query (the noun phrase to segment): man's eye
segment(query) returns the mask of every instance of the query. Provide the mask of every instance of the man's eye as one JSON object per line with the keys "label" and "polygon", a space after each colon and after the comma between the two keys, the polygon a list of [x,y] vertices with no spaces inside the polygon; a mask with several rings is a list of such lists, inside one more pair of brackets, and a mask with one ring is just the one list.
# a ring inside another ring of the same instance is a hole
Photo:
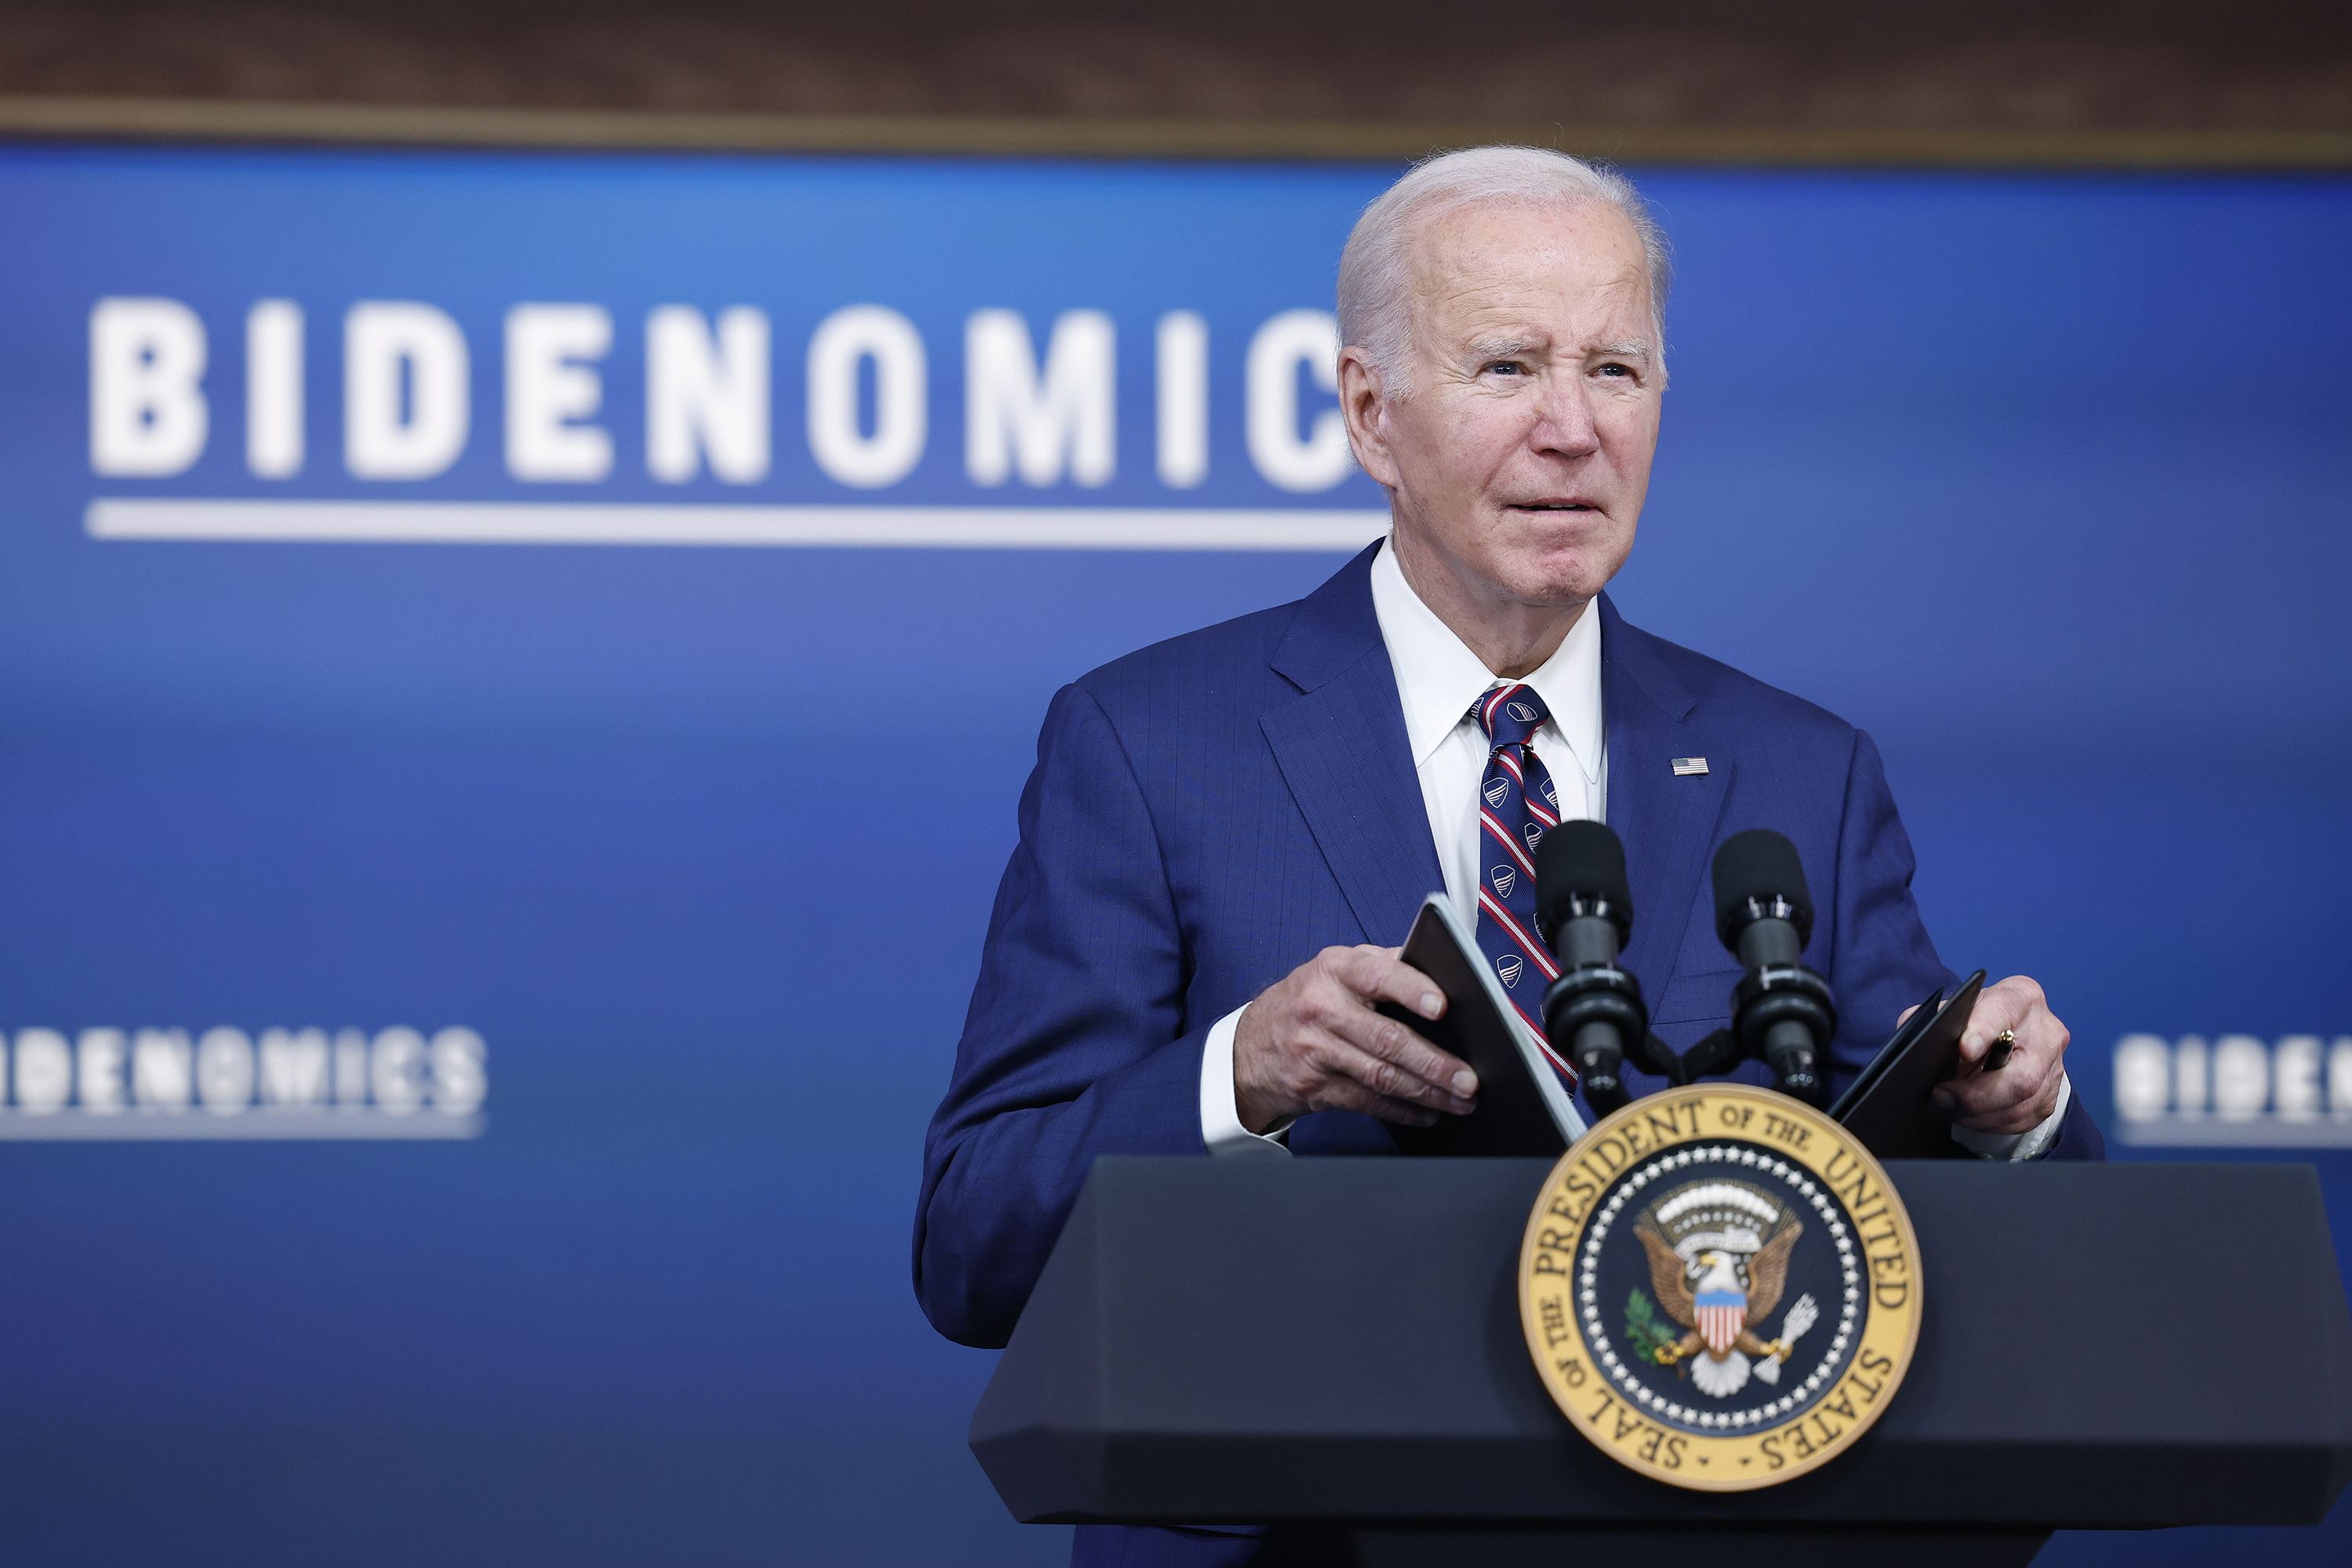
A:
{"label": "man's eye", "polygon": [[1525,374],[1525,366],[1519,362],[1495,362],[1487,367],[1490,372],[1505,375],[1517,375]]}
{"label": "man's eye", "polygon": [[1631,376],[1633,373],[1630,368],[1621,363],[1611,362],[1599,366],[1597,374],[1604,376],[1618,377]]}

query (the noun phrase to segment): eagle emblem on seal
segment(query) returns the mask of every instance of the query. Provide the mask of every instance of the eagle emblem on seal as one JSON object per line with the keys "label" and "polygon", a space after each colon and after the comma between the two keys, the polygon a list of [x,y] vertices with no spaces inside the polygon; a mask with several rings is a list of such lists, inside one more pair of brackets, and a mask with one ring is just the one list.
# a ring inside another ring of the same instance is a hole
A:
{"label": "eagle emblem on seal", "polygon": [[1688,1184],[1663,1195],[1641,1214],[1633,1227],[1648,1257],[1649,1274],[1658,1310],[1683,1332],[1677,1337],[1658,1326],[1649,1302],[1637,1294],[1629,1308],[1628,1335],[1660,1364],[1685,1370],[1699,1391],[1719,1400],[1736,1395],[1754,1375],[1773,1385],[1793,1344],[1817,1319],[1819,1310],[1809,1294],[1791,1305],[1779,1338],[1767,1341],[1755,1331],[1777,1310],[1783,1294],[1790,1253],[1804,1230],[1803,1223],[1766,1191],[1743,1181],[1715,1180]]}

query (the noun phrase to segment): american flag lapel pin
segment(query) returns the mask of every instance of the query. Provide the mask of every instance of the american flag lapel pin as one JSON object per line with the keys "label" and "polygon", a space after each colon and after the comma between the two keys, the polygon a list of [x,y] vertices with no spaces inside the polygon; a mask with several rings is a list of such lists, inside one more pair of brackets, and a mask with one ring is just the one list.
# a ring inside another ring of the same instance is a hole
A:
{"label": "american flag lapel pin", "polygon": [[1704,757],[1676,757],[1670,759],[1673,773],[1675,776],[1702,775],[1708,773],[1707,760]]}

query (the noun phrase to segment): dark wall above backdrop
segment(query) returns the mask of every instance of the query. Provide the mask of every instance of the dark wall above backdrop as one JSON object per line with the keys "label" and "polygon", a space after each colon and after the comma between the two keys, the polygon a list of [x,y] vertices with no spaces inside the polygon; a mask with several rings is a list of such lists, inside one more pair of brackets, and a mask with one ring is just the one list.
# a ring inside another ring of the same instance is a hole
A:
{"label": "dark wall above backdrop", "polygon": [[[1628,6],[1497,0],[1468,14],[1402,0],[1267,5],[1245,0],[1115,7],[1070,0],[887,0],[850,8],[761,4],[757,0],[11,0],[0,16],[0,129],[174,131],[155,103],[366,108],[1113,122],[1104,151],[1132,145],[1133,121],[1183,121],[1236,152],[1254,150],[1241,126],[1507,127],[1630,137],[1620,156],[1781,161],[2068,162],[2117,162],[2346,163],[2352,135],[2352,7],[2302,0],[2219,6],[2179,0],[2020,0],[1932,8],[1824,0],[1764,6],[1701,0]],[[1366,131],[1352,150],[1385,157],[1400,151]],[[1268,131],[1260,152],[1316,151]],[[2119,153],[2127,136],[2169,138]]]}

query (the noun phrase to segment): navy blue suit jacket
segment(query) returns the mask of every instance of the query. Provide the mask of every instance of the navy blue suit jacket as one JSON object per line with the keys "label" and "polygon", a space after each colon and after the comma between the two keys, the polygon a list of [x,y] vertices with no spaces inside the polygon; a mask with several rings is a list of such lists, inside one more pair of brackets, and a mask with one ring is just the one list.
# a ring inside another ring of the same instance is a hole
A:
{"label": "navy blue suit jacket", "polygon": [[[1097,1154],[1203,1154],[1198,1100],[1202,1047],[1210,1026],[1328,945],[1401,942],[1425,894],[1444,885],[1369,585],[1370,549],[1306,599],[1168,641],[1108,665],[1058,692],[1019,810],[1020,837],[998,894],[952,1081],[929,1131],[914,1247],[916,1290],[931,1322],[948,1337],[981,1347],[1004,1343]],[[1829,978],[1840,1008],[1832,1089],[1842,1089],[1885,1040],[1903,1008],[1957,981],[1937,957],[1908,890],[1915,862],[1869,737],[1824,710],[1627,625],[1601,597],[1609,822],[1624,841],[1637,917],[1622,963],[1641,979],[1658,1035],[1678,1051],[1725,1023],[1738,966],[1715,935],[1709,868],[1713,849],[1734,831],[1767,826],[1789,835],[1802,857],[1818,916],[1805,960]],[[1384,1123],[1331,1111],[1301,1118],[1287,1139],[1297,1155],[1394,1153]],[[2105,1151],[2078,1098],[2053,1156],[2100,1158]],[[1706,774],[1674,775],[1670,758],[1705,756]],[[1743,1063],[1736,1079],[1769,1082],[1761,1063]],[[1636,1093],[1662,1085],[1629,1070]]]}

